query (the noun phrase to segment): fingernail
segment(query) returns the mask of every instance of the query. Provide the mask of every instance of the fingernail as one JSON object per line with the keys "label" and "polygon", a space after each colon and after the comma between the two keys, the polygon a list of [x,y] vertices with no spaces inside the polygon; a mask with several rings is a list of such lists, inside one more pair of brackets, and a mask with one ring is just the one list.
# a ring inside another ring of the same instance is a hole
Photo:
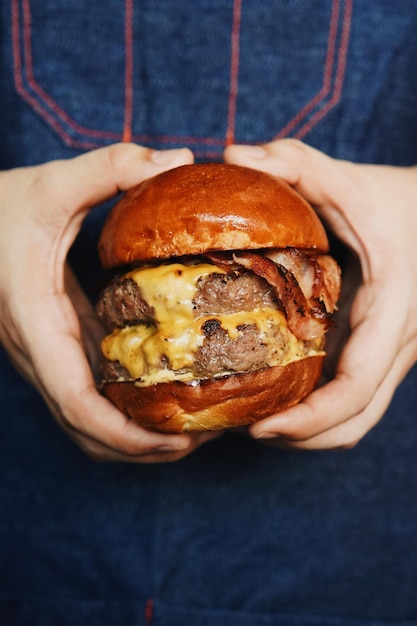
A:
{"label": "fingernail", "polygon": [[267,152],[262,146],[252,145],[244,145],[246,146],[242,146],[242,150],[248,158],[255,159],[261,159],[266,157],[267,156]]}
{"label": "fingernail", "polygon": [[182,149],[173,149],[169,150],[155,150],[151,153],[150,158],[153,163],[158,164],[164,165],[173,162],[182,151]]}

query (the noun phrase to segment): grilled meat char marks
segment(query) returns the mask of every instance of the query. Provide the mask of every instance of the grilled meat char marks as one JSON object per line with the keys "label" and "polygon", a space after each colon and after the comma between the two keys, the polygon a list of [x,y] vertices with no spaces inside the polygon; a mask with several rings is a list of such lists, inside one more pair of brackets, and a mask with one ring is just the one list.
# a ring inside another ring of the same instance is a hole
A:
{"label": "grilled meat char marks", "polygon": [[[310,345],[309,338],[323,335],[329,323],[322,297],[317,292],[313,294],[319,274],[317,261],[302,253],[304,265],[301,276],[300,259],[295,259],[295,253],[291,253],[291,261],[298,261],[298,277],[294,276],[289,267],[290,262],[280,265],[281,257],[273,260],[260,255],[246,252],[234,255],[213,254],[209,256],[211,262],[215,262],[225,273],[216,272],[199,278],[193,304],[195,318],[213,316],[213,318],[202,322],[203,342],[195,355],[194,372],[198,378],[209,378],[223,372],[250,371],[265,366],[269,349],[263,344],[258,327],[254,324],[242,324],[237,328],[238,334],[232,339],[215,316],[262,309],[278,309],[285,312],[290,329],[299,337],[306,340],[306,351]],[[103,324],[110,330],[126,326],[155,323],[155,312],[143,298],[140,288],[131,277],[117,277],[110,282],[101,294],[97,306],[97,313]],[[127,379],[126,370],[116,363],[109,367],[104,363],[105,379],[110,380],[118,377]],[[277,329],[276,343],[278,351],[285,340]],[[303,285],[303,290],[299,287],[302,277],[311,286]],[[169,367],[165,357],[161,363],[161,369]],[[306,299],[303,292],[310,289]]]}
{"label": "grilled meat char marks", "polygon": [[335,310],[340,288],[340,269],[334,260],[328,255],[320,255],[315,258],[295,249],[288,249],[263,256],[249,251],[244,251],[233,255],[235,262],[265,279],[279,296],[280,302],[285,312],[289,329],[297,337],[304,340],[323,337],[331,322],[330,314]]}
{"label": "grilled meat char marks", "polygon": [[[253,310],[259,308],[279,308],[273,289],[264,279],[243,269],[222,273],[214,273],[198,279],[196,296],[193,301],[194,314],[195,318]],[[202,329],[204,336],[203,344],[196,353],[194,369],[196,376],[201,378],[210,377],[225,371],[247,371],[260,368],[266,364],[268,349],[261,341],[259,330],[255,324],[243,324],[238,327],[239,334],[237,338],[231,339],[227,331],[222,328],[218,319],[214,318],[204,322]],[[142,323],[154,323],[154,311],[143,298],[140,288],[133,279],[126,277],[117,277],[111,281],[101,293],[96,308],[100,320],[109,330]],[[102,368],[103,378],[107,380],[114,380],[118,378],[129,379],[127,371],[118,363],[104,360]],[[166,367],[167,363],[161,363],[161,368]],[[277,342],[284,340],[279,336]]]}
{"label": "grilled meat char marks", "polygon": [[[219,320],[215,318],[206,321],[202,328],[205,338],[202,346],[196,354],[194,369],[196,375],[200,377],[211,377],[226,371],[250,371],[264,367],[268,357],[268,347],[261,341],[258,327],[254,324],[242,324],[237,327],[239,333],[236,338],[231,339],[227,331],[223,329]],[[196,317],[214,314],[218,315],[252,310],[264,308],[277,308],[278,304],[273,289],[264,279],[250,272],[240,270],[225,274],[212,274],[198,280],[198,291],[194,300],[195,313]],[[285,343],[280,335],[277,338],[277,343]]]}
{"label": "grilled meat char marks", "polygon": [[[196,355],[194,369],[196,375],[200,377],[211,377],[226,371],[231,372],[235,371],[244,372],[259,369],[265,366],[268,358],[268,347],[261,341],[258,327],[254,324],[242,324],[237,327],[239,333],[238,337],[231,339],[226,331],[222,328],[219,319],[210,319],[203,324],[203,331],[205,338],[203,345]],[[277,334],[277,343],[284,347],[284,341],[282,336]]]}
{"label": "grilled meat char marks", "polygon": [[[277,301],[274,296],[274,290],[264,279],[250,272],[242,271],[225,274],[214,273],[199,279],[197,287],[197,292],[193,302],[194,316],[197,318],[203,315],[217,315],[242,311],[250,311],[256,308],[277,308]],[[132,278],[124,277],[117,277],[111,281],[101,293],[96,308],[98,316],[103,325],[110,330],[143,323],[150,323],[154,322],[155,313],[142,296],[140,288]]]}

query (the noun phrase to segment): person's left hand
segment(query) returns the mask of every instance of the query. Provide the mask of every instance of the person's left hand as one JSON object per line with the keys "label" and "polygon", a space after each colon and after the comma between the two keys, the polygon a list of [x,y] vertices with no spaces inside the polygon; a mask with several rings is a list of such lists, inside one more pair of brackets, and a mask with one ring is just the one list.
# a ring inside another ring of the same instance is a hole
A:
{"label": "person's left hand", "polygon": [[285,179],[311,203],[333,232],[348,248],[358,260],[360,273],[355,272],[353,284],[348,271],[341,279],[346,291],[353,289],[350,295],[351,306],[342,301],[339,318],[340,332],[348,331],[340,347],[329,344],[329,350],[336,358],[335,372],[331,380],[315,391],[297,406],[254,424],[249,430],[253,437],[267,439],[284,446],[315,449],[346,447],[354,445],[381,419],[402,379],[417,361],[417,190],[417,168],[362,165],[333,159],[301,142],[286,139],[261,146],[230,146],[225,153],[226,161],[265,171]]}

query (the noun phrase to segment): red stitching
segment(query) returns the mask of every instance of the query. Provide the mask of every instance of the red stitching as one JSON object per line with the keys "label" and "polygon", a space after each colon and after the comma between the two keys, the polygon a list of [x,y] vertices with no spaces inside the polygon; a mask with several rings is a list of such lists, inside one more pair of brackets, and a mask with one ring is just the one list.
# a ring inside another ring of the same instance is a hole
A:
{"label": "red stitching", "polygon": [[[98,146],[94,143],[77,140],[70,136],[56,118],[52,116],[42,103],[46,104],[55,114],[62,121],[79,134],[98,139],[116,140],[129,140],[129,132],[131,133],[131,121],[129,130],[129,116],[133,117],[133,94],[130,102],[129,88],[133,87],[133,52],[128,51],[129,43],[125,41],[126,51],[125,104],[125,125],[122,138],[119,133],[86,128],[73,120],[37,82],[33,73],[31,38],[31,23],[30,0],[20,0],[23,7],[23,23],[24,63],[27,83],[38,96],[42,102],[37,101],[28,91],[25,87],[22,78],[23,74],[20,50],[21,35],[20,37],[19,0],[13,0],[13,33],[15,57],[14,63],[15,69],[15,81],[18,92],[54,129],[64,140],[67,144],[83,149],[91,149]],[[130,138],[136,141],[158,141],[165,142],[210,145],[217,145],[224,148],[225,139],[190,137],[180,137],[164,135],[158,137],[141,134]],[[130,24],[133,16],[133,4],[130,11],[128,4],[132,4],[133,0],[126,0],[126,13],[125,24],[126,36],[130,37],[131,28]],[[132,53],[132,60],[127,59]]]}
{"label": "red stitching", "polygon": [[[93,136],[110,139],[114,139],[120,136],[116,133],[108,131],[92,131],[85,127],[80,125],[72,119],[68,113],[59,106],[56,102],[39,84],[34,77],[33,70],[32,48],[30,0],[22,0],[23,10],[23,17],[25,62],[26,75],[28,84],[39,97],[42,100],[48,105],[55,114],[76,131],[87,136]],[[45,116],[49,116],[48,112],[45,109]],[[66,130],[62,129],[63,133]]]}
{"label": "red stitching", "polygon": [[337,67],[334,88],[332,96],[325,106],[320,110],[296,133],[295,137],[299,139],[303,138],[336,104],[340,101],[343,89],[343,84],[346,67],[347,53],[349,44],[352,14],[352,0],[345,0],[345,8],[343,18],[341,37],[339,49],[339,59]]}
{"label": "red stitching", "polygon": [[241,24],[241,16],[242,0],[235,0],[233,7],[233,20],[231,38],[231,61],[230,78],[227,125],[226,136],[226,145],[234,144],[236,117],[236,112],[238,89],[239,65],[240,28]]}
{"label": "red stitching", "polygon": [[321,90],[293,117],[275,137],[276,139],[288,136],[301,122],[311,111],[316,106],[324,99],[326,98],[331,88],[331,80],[333,71],[335,55],[335,49],[337,34],[337,28],[339,20],[340,6],[340,0],[334,0],[332,6],[330,22],[330,26],[327,47],[326,58],[323,76],[323,82]]}
{"label": "red stitching", "polygon": [[[13,68],[15,83],[17,91],[32,107],[36,111],[47,120],[50,125],[54,128],[58,135],[62,136],[67,143],[71,143],[72,139],[60,126],[54,118],[45,112],[36,99],[31,96],[24,87],[22,77],[22,57],[21,50],[20,27],[20,14],[18,0],[13,0],[12,9],[12,29],[13,51]],[[96,146],[93,144],[88,146],[87,149]]]}
{"label": "red stitching", "polygon": [[[37,82],[33,72],[30,0],[12,0],[12,13],[13,69],[16,88],[18,92],[40,116],[44,118],[66,143],[80,149],[91,149],[97,147],[96,143],[76,139],[70,135],[62,125],[62,122],[79,134],[99,140],[149,141],[218,147],[219,149],[234,142],[237,107],[239,62],[239,53],[242,0],[234,0],[231,42],[231,61],[228,108],[226,135],[224,139],[211,137],[189,137],[165,135],[156,136],[141,134],[132,137],[133,103],[133,0],[125,0],[125,47],[126,55],[125,78],[125,105],[123,134],[84,127],[71,118]],[[330,93],[336,54],[336,44],[341,0],[333,0],[322,88],[281,130],[274,138],[280,138],[286,136],[296,128]],[[352,0],[346,0],[333,91],[329,101],[293,135],[298,138],[304,137],[340,100],[343,87],[352,16]],[[28,90],[24,83],[24,70],[28,87],[39,97],[39,102]],[[20,6],[22,6],[23,39],[21,33]],[[218,156],[217,152],[206,152],[204,156]]]}
{"label": "red stitching", "polygon": [[145,606],[145,626],[152,626],[154,611],[154,602],[152,598],[148,598],[148,599]]}
{"label": "red stitching", "polygon": [[[91,149],[97,147],[95,143],[74,139],[65,129],[59,121],[60,120],[79,134],[96,139],[121,140],[121,134],[110,131],[103,131],[84,127],[71,118],[67,112],[60,108],[56,102],[36,81],[33,71],[31,37],[31,23],[30,0],[13,0],[13,31],[15,84],[19,93],[32,107],[39,115],[45,119],[64,140],[69,145],[83,149]],[[125,46],[126,52],[125,87],[125,110],[123,136],[123,140],[146,141],[155,141],[165,143],[187,143],[191,145],[206,145],[222,147],[226,146],[226,140],[219,138],[164,135],[156,136],[144,134],[131,136],[131,122],[133,114],[133,44],[129,40],[132,35],[133,0],[125,0],[126,6],[125,28],[126,38]],[[22,79],[23,73],[22,57],[20,52],[21,36],[19,14],[19,1],[23,6],[23,26],[24,63],[27,83],[34,93],[40,98],[41,102],[35,99],[26,88]],[[230,95],[229,100],[229,118],[233,134],[236,103]],[[236,8],[234,21],[238,31],[240,18],[239,12]],[[237,81],[236,68],[231,74],[231,88],[233,81],[232,76]],[[58,120],[49,112],[45,105],[56,115]],[[236,4],[240,9],[241,0],[236,0]]]}
{"label": "red stitching", "polygon": [[[23,34],[26,76],[28,84],[31,88],[38,96],[61,120],[80,134],[92,137],[115,140],[120,138],[119,134],[109,131],[92,130],[80,125],[71,118],[66,111],[60,108],[56,102],[37,82],[34,76],[33,71],[31,37],[31,23],[30,0],[22,0],[23,14]],[[45,108],[38,105],[37,109],[50,124],[54,119]],[[65,129],[61,127],[61,134],[69,139],[71,144],[74,140],[66,133]],[[27,97],[30,98],[29,92],[25,90]]]}
{"label": "red stitching", "polygon": [[132,140],[133,99],[133,0],[125,0],[125,55],[126,59],[125,64],[125,107],[124,118],[123,141],[128,142]]}
{"label": "red stitching", "polygon": [[17,0],[13,0],[12,5],[12,35],[13,57],[13,70],[15,82],[18,93],[22,95],[22,82],[21,78],[22,66],[20,49],[19,38],[19,8]]}

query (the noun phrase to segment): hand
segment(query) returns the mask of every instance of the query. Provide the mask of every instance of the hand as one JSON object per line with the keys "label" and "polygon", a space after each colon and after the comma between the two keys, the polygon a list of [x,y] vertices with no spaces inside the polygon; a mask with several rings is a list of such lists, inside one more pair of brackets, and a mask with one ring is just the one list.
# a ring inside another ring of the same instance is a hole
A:
{"label": "hand", "polygon": [[[295,448],[320,449],[353,446],[381,419],[398,385],[417,360],[417,203],[417,168],[361,165],[335,160],[296,140],[287,139],[260,146],[230,146],[224,154],[227,161],[256,168],[284,178],[310,202],[337,237],[357,256],[362,277],[356,287],[350,310],[342,309],[340,315],[350,320],[350,334],[340,353],[333,379],[310,395],[300,404],[278,415],[272,416],[252,426],[250,430],[252,437],[270,439]],[[349,274],[341,279],[349,289]]]}
{"label": "hand", "polygon": [[102,331],[89,302],[79,286],[66,261],[68,251],[75,238],[88,211],[95,205],[165,169],[193,162],[192,153],[186,149],[163,152],[157,152],[131,144],[119,144],[64,161],[58,161],[35,167],[17,169],[0,173],[0,339],[15,365],[25,378],[39,390],[59,424],[91,457],[100,460],[144,462],[171,461],[185,456],[211,435],[160,435],[143,430],[124,416],[109,402],[97,392],[92,369],[96,365]]}

